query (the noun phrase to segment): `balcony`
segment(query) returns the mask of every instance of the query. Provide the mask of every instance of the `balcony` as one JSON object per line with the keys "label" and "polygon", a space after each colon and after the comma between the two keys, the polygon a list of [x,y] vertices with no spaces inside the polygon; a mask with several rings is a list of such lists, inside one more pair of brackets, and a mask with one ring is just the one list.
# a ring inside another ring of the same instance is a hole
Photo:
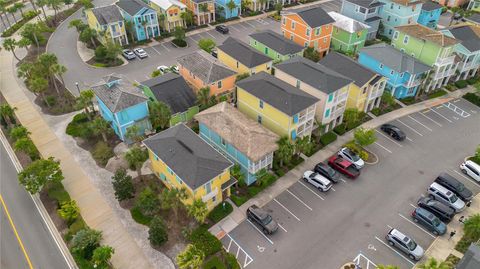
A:
{"label": "balcony", "polygon": [[442,58],[438,58],[435,64],[435,65],[440,66],[448,65],[449,64],[453,64],[454,62],[455,56],[453,55],[448,57]]}
{"label": "balcony", "polygon": [[405,86],[403,87],[410,88],[415,87],[420,85],[421,83],[422,85],[423,79],[415,79],[410,81],[408,81],[401,84]]}
{"label": "balcony", "polygon": [[478,67],[480,64],[480,63],[476,62],[472,60],[468,62],[463,62],[460,64],[459,65],[460,72],[461,72]]}
{"label": "balcony", "polygon": [[446,77],[453,76],[451,75],[455,74],[455,72],[456,68],[451,68],[442,72],[437,72],[434,77],[434,80],[440,79]]}
{"label": "balcony", "polygon": [[213,189],[210,193],[209,193],[203,196],[202,197],[202,201],[206,203],[209,200],[216,196],[217,196],[218,192],[218,188]]}

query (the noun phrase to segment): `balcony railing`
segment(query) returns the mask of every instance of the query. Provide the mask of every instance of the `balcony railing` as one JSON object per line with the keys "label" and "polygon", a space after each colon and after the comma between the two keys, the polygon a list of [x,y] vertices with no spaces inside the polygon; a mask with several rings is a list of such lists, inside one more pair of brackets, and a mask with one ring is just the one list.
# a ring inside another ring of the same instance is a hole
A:
{"label": "balcony railing", "polygon": [[203,196],[202,197],[202,201],[206,203],[206,202],[214,197],[218,194],[218,188],[213,189],[210,193],[209,193]]}
{"label": "balcony railing", "polygon": [[413,79],[415,80],[404,82],[403,85],[407,88],[409,88],[419,86],[423,81],[423,79]]}
{"label": "balcony railing", "polygon": [[446,77],[450,76],[454,74],[456,69],[455,68],[451,68],[447,70],[444,70],[446,71],[436,73],[434,77],[435,80]]}
{"label": "balcony railing", "polygon": [[438,58],[435,64],[438,66],[442,66],[450,64],[453,64],[455,56],[453,55],[448,57],[442,58]]}

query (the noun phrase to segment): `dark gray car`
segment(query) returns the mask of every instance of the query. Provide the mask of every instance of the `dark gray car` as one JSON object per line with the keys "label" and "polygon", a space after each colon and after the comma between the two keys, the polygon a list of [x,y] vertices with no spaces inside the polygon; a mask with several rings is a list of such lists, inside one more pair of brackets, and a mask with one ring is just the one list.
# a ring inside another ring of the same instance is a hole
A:
{"label": "dark gray car", "polygon": [[247,210],[247,219],[251,221],[253,223],[261,227],[263,233],[267,234],[271,234],[275,233],[278,229],[278,225],[276,221],[264,210],[255,205],[251,205]]}

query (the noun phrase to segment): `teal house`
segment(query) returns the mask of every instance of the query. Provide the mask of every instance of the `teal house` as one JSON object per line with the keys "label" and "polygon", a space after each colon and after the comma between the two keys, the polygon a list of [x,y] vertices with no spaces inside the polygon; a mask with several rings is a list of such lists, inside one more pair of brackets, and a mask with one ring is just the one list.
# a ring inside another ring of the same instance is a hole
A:
{"label": "teal house", "polygon": [[416,23],[420,15],[421,10],[423,2],[418,0],[377,0],[385,4],[380,7],[380,11],[379,14],[382,19],[381,24],[382,26],[379,33],[391,39],[397,26],[407,25]]}
{"label": "teal house", "polygon": [[274,62],[281,62],[294,57],[295,56],[303,56],[304,47],[301,46],[294,42],[271,30],[267,30],[255,33],[250,35],[250,46],[254,48],[260,52],[273,59]]}
{"label": "teal house", "polygon": [[246,185],[250,185],[256,181],[256,175],[260,170],[264,169],[268,170],[272,168],[273,154],[278,148],[277,143],[279,136],[261,125],[261,124],[249,118],[234,107],[233,105],[226,102],[222,102],[195,115],[195,119],[199,122],[200,137],[234,163],[240,166],[241,171],[244,176]]}
{"label": "teal house", "polygon": [[108,122],[110,123],[116,135],[123,141],[127,143],[133,142],[126,137],[127,130],[133,126],[137,126],[138,128],[139,135],[143,135],[146,131],[151,129],[151,125],[148,116],[149,116],[148,103],[147,105],[148,98],[144,96],[142,92],[135,87],[129,82],[119,76],[113,74],[103,78],[103,81],[91,87],[95,94],[101,116]]}
{"label": "teal house", "polygon": [[[215,4],[216,10],[218,14],[219,15],[225,19],[229,19],[234,18],[239,16],[241,11],[241,0],[215,0]],[[233,2],[234,5],[235,3],[235,8],[230,8],[234,6],[230,3]]]}
{"label": "teal house", "polygon": [[417,22],[423,25],[433,29],[436,29],[439,20],[442,12],[442,6],[439,4],[431,1],[427,1],[423,3],[421,10],[420,15]]}
{"label": "teal house", "polygon": [[335,21],[333,25],[333,29],[331,41],[330,46],[333,50],[343,53],[357,55],[358,50],[364,47],[368,32],[369,26],[365,24],[341,14],[336,12],[328,12],[329,16],[333,18]]}
{"label": "teal house", "polygon": [[131,30],[127,28],[127,31],[133,31],[136,40],[141,41],[149,39],[160,36],[160,29],[158,21],[157,12],[151,7],[144,2],[140,0],[121,0],[115,3],[119,7],[123,17],[126,21],[130,21],[133,25]]}

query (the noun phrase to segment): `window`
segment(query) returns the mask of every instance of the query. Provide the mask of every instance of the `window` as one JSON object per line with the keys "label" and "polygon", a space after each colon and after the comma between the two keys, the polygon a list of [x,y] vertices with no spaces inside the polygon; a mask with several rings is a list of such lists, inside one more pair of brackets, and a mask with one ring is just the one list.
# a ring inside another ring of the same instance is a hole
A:
{"label": "window", "polygon": [[212,203],[215,203],[216,201],[216,196],[213,196],[212,199]]}
{"label": "window", "polygon": [[296,82],[296,87],[299,88],[300,88],[300,84],[301,84],[300,80],[297,79]]}
{"label": "window", "polygon": [[324,43],[327,43],[327,38],[325,37],[324,39]]}
{"label": "window", "polygon": [[327,109],[325,113],[325,118],[328,118],[330,115],[330,109]]}
{"label": "window", "polygon": [[319,27],[320,28],[316,28],[315,31],[315,35],[318,35],[316,36],[320,35],[320,32],[321,28]]}
{"label": "window", "polygon": [[387,21],[390,21],[391,17],[392,16],[388,16],[387,19]]}
{"label": "window", "polygon": [[226,142],[222,136],[221,138],[221,144],[224,146],[226,146]]}
{"label": "window", "polygon": [[293,123],[298,123],[298,118],[299,120],[298,115],[299,114],[293,116]]}
{"label": "window", "polygon": [[267,54],[268,54],[268,47],[265,47],[264,49],[264,53]]}
{"label": "window", "polygon": [[263,109],[264,105],[263,101],[261,99],[259,102],[259,107]]}
{"label": "window", "polygon": [[291,26],[292,29],[295,29],[295,23],[296,22],[292,21]]}
{"label": "window", "polygon": [[218,81],[217,84],[217,86],[219,89],[222,88],[222,81]]}
{"label": "window", "polygon": [[285,16],[282,20],[282,24],[285,25],[286,23],[286,18]]}
{"label": "window", "polygon": [[141,17],[138,17],[137,20],[140,24],[142,20],[141,21]]}
{"label": "window", "polygon": [[393,30],[391,28],[389,31],[389,35],[392,35]]}
{"label": "window", "polygon": [[236,64],[236,68],[239,68],[239,62],[237,60]]}
{"label": "window", "polygon": [[207,182],[205,185],[205,189],[207,195],[208,194],[211,192],[211,182]]}
{"label": "window", "polygon": [[257,117],[257,122],[261,124],[262,124],[262,117],[263,116],[259,115]]}
{"label": "window", "polygon": [[165,181],[166,179],[166,178],[165,174],[161,173],[159,173],[159,176],[161,180]]}
{"label": "window", "polygon": [[400,76],[400,78],[403,78],[404,77],[404,73],[401,73]]}
{"label": "window", "polygon": [[394,3],[391,3],[390,8],[391,9],[393,9],[394,5]]}
{"label": "window", "polygon": [[385,65],[381,64],[380,64],[379,68],[382,69],[383,69],[383,66]]}
{"label": "window", "polygon": [[403,53],[406,51],[404,50],[406,49],[402,48],[399,50]]}
{"label": "window", "polygon": [[391,69],[390,74],[393,75],[394,73],[393,69],[392,71]]}
{"label": "window", "polygon": [[363,90],[362,94],[366,94],[367,88],[368,87],[364,87]]}
{"label": "window", "polygon": [[175,176],[177,183],[181,185],[183,184],[183,181],[177,176]]}
{"label": "window", "polygon": [[409,36],[407,35],[405,35],[403,41],[404,44],[407,44],[409,40]]}
{"label": "window", "polygon": [[297,136],[296,131],[297,130],[293,130],[291,133],[291,137],[293,141],[294,140],[296,139],[296,134]]}
{"label": "window", "polygon": [[257,41],[254,41],[254,45],[256,46],[257,45]]}
{"label": "window", "polygon": [[375,13],[376,9],[377,8],[372,8],[368,10],[368,14],[370,14]]}
{"label": "window", "polygon": [[293,41],[293,35],[290,35],[290,40]]}
{"label": "window", "polygon": [[168,167],[167,166],[167,170],[172,176],[174,174],[172,170]]}
{"label": "window", "polygon": [[306,31],[306,35],[309,36],[310,34],[310,28],[307,27]]}
{"label": "window", "polygon": [[333,100],[333,94],[330,94],[328,98],[328,102],[334,101]]}
{"label": "window", "polygon": [[305,42],[304,45],[305,48],[308,47],[308,42]]}
{"label": "window", "polygon": [[123,22],[120,21],[119,23],[119,27],[122,27],[123,26]]}
{"label": "window", "polygon": [[359,10],[360,13],[365,14],[366,13],[366,9],[362,7],[360,7]]}
{"label": "window", "polygon": [[398,38],[399,32],[397,31],[396,30],[393,36],[393,39],[397,40],[396,39]]}

